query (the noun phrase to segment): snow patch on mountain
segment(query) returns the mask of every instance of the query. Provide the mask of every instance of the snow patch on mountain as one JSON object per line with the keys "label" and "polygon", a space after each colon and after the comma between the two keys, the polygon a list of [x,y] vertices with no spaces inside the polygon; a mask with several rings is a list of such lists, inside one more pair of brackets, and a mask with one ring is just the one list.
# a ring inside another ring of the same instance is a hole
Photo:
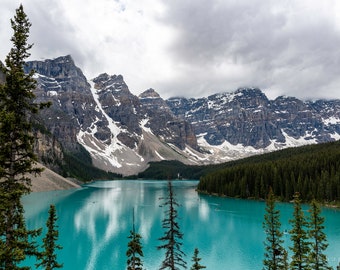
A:
{"label": "snow patch on mountain", "polygon": [[165,160],[165,158],[161,156],[158,152],[158,151],[155,150],[155,154],[161,159],[159,160]]}
{"label": "snow patch on mountain", "polygon": [[37,80],[42,86],[47,88],[50,91],[54,91],[54,92],[62,89],[62,87],[61,85],[55,78],[42,75],[43,74],[35,73],[33,76],[33,78]]}
{"label": "snow patch on mountain", "polygon": [[145,131],[151,134],[153,134],[152,130],[151,129],[151,128],[145,126],[148,124],[149,120],[149,118],[144,118],[146,119],[142,119],[140,123],[140,127]]}
{"label": "snow patch on mountain", "polygon": [[340,134],[336,133],[332,134],[330,134],[330,137],[335,140],[340,140]]}
{"label": "snow patch on mountain", "polygon": [[197,165],[219,163],[289,147],[340,140],[340,100],[322,100],[305,102],[292,97],[280,97],[270,101],[261,90],[256,88],[242,88],[230,93],[220,93],[200,98],[171,98],[164,101],[154,89],[148,89],[137,97],[131,93],[122,75],[110,75],[103,73],[89,82],[82,72],[75,64],[70,55],[50,60],[28,62],[25,66],[27,73],[36,70],[34,77],[38,81],[36,94],[37,100],[43,102],[52,101],[52,107],[41,114],[42,122],[64,147],[77,154],[79,142],[91,155],[94,165],[102,169],[127,175],[143,171],[151,161],[178,160],[184,163]]}
{"label": "snow patch on mountain", "polygon": [[316,144],[317,142],[317,140],[315,138],[311,139],[307,139],[311,136],[310,135],[307,131],[305,135],[298,138],[295,138],[290,136],[283,130],[281,130],[281,131],[285,138],[285,147],[294,147],[306,145],[312,144]]}
{"label": "snow patch on mountain", "polygon": [[340,124],[340,118],[332,116],[333,117],[326,118],[328,119],[323,119],[324,124],[327,125],[333,125]]}
{"label": "snow patch on mountain", "polygon": [[58,93],[55,91],[48,91],[47,94],[47,96],[51,97],[54,96],[58,96]]}
{"label": "snow patch on mountain", "polygon": [[97,138],[96,139],[97,126],[99,122],[99,118],[92,124],[91,128],[85,130],[81,129],[77,135],[77,139],[80,144],[84,146],[87,151],[91,154],[94,164],[100,168],[113,171],[124,174],[128,174],[132,171],[127,167],[134,167],[133,171],[144,163],[144,158],[137,153],[136,149],[132,149],[126,146],[118,139],[118,135],[122,132],[127,132],[127,130],[121,127],[120,124],[112,120],[107,114],[100,103],[98,94],[93,82],[90,80],[91,90],[96,104],[96,108],[100,111],[107,121],[111,136],[109,141],[103,141]]}
{"label": "snow patch on mountain", "polygon": [[[283,130],[282,131],[285,138],[285,142],[283,143],[275,140],[271,140],[270,144],[265,148],[257,149],[251,146],[246,146],[239,144],[234,145],[226,141],[219,145],[212,145],[208,143],[204,137],[207,133],[198,134],[198,143],[201,149],[208,153],[200,160],[205,163],[219,163],[247,157],[283,149],[289,147],[296,147],[304,145],[314,144],[318,143],[317,142],[316,138],[310,139],[311,134],[306,132],[306,135],[298,138],[294,138],[290,136]],[[332,136],[335,140],[340,139],[340,134],[333,134]]]}
{"label": "snow patch on mountain", "polygon": [[117,137],[120,132],[124,131],[124,129],[123,129],[118,126],[119,124],[120,123],[115,123],[106,113],[102,107],[101,103],[99,101],[99,97],[92,81],[90,81],[91,89],[95,102],[99,110],[104,116],[108,122],[108,127],[111,133],[111,149],[112,151],[117,150],[122,150],[122,148],[118,141]]}
{"label": "snow patch on mountain", "polygon": [[205,159],[205,163],[218,163],[225,162],[258,154],[266,152],[266,149],[256,149],[251,146],[244,146],[240,144],[234,145],[226,141],[219,145],[210,145],[204,137],[207,134],[205,133],[198,135],[198,145],[207,153],[204,155]]}

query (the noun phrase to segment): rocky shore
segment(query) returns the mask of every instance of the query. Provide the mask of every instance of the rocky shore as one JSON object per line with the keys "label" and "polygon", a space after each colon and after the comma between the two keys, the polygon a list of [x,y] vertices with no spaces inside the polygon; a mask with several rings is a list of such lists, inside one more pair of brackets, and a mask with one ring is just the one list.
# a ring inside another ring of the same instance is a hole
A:
{"label": "rocky shore", "polygon": [[41,174],[36,176],[32,175],[30,176],[32,185],[31,187],[31,191],[34,192],[50,191],[55,190],[63,190],[75,188],[79,188],[81,186],[76,183],[70,180],[65,178],[45,167],[39,164],[39,167],[43,167],[45,169],[44,170]]}

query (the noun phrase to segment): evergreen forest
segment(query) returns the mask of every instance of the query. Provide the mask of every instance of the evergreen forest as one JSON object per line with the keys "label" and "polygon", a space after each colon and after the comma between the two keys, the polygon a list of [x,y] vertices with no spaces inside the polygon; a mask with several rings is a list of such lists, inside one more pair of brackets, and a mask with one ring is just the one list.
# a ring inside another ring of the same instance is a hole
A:
{"label": "evergreen forest", "polygon": [[339,202],[340,198],[340,141],[333,142],[287,149],[234,162],[225,164],[224,168],[201,177],[198,187],[198,191],[216,195],[244,198],[264,199],[270,188],[272,188],[274,193],[278,196],[280,200],[287,201],[292,200],[294,193],[299,192],[302,200],[307,201],[316,200],[324,203]]}

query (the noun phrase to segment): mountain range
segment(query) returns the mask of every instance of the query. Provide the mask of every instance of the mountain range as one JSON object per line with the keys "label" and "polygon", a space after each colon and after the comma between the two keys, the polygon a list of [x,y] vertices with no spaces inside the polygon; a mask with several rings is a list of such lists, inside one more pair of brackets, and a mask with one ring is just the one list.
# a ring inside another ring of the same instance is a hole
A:
{"label": "mountain range", "polygon": [[37,102],[52,101],[52,106],[40,113],[36,120],[40,128],[36,129],[37,143],[36,147],[40,159],[50,167],[57,166],[53,161],[53,155],[62,160],[64,153],[79,153],[85,150],[90,154],[93,165],[101,169],[125,175],[133,175],[146,169],[150,161],[177,160],[187,164],[197,165],[219,163],[252,155],[294,146],[340,140],[340,100],[303,101],[293,97],[280,96],[270,101],[261,90],[256,88],[240,88],[233,92],[226,92],[200,98],[190,98],[176,97],[165,100],[153,89],[149,89],[138,96],[131,93],[122,75],[101,74],[90,81],[75,64],[71,56],[67,55],[53,59],[26,62],[26,73],[34,68],[37,82],[36,97]]}

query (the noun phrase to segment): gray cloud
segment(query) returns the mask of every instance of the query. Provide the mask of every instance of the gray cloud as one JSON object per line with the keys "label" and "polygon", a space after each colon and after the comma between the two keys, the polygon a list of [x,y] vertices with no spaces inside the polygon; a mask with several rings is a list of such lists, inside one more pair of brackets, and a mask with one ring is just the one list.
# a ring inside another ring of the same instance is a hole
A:
{"label": "gray cloud", "polygon": [[[191,80],[203,86],[205,82],[200,79],[208,76],[202,75],[210,72],[212,83],[216,83],[217,90],[228,90],[236,85],[235,78],[240,85],[258,86],[270,92],[271,88],[275,95],[279,93],[298,96],[302,98],[327,97],[339,97],[339,82],[337,78],[339,73],[340,33],[334,24],[334,18],[329,14],[308,14],[309,10],[304,10],[292,1],[285,1],[281,4],[277,1],[264,1],[260,0],[248,1],[208,1],[204,0],[190,1],[167,1],[167,11],[164,21],[178,30],[178,37],[171,47],[171,52],[176,59],[187,71],[196,70],[195,78]],[[228,64],[224,75],[217,76],[214,68]],[[244,72],[244,76],[234,77],[233,68],[238,69],[240,73]],[[325,9],[333,7],[330,5]],[[197,67],[202,67],[198,71]]]}
{"label": "gray cloud", "polygon": [[[336,0],[321,1],[313,0],[298,1],[294,0],[283,1],[269,0],[203,0],[187,1],[173,0],[169,1],[149,0],[140,1],[130,0],[93,2],[89,0],[21,0],[32,24],[30,39],[34,42],[31,59],[50,58],[71,54],[77,64],[90,79],[103,72],[123,74],[131,90],[135,95],[150,87],[154,88],[165,98],[178,95],[190,97],[206,96],[220,91],[232,91],[240,87],[252,86],[261,88],[271,98],[285,94],[304,99],[329,98],[340,98],[340,17],[336,15],[340,6]],[[10,25],[9,20],[20,3],[15,0],[4,0],[0,14],[0,38],[9,40]],[[6,44],[0,48],[1,58],[5,54]]]}
{"label": "gray cloud", "polygon": [[59,0],[51,0],[47,1],[34,1],[37,2],[26,6],[26,11],[32,23],[30,40],[34,40],[34,46],[32,49],[32,58],[38,55],[44,58],[54,58],[63,55],[70,54],[77,59],[80,66],[85,62],[84,56],[81,50],[80,51],[81,46],[77,40],[77,35],[76,30],[73,25],[69,23],[68,19],[64,16],[65,12]]}
{"label": "gray cloud", "polygon": [[[60,3],[60,1],[54,0],[44,1],[36,0],[32,0],[26,3],[23,3],[24,9],[32,25],[30,32],[29,42],[34,44],[31,51],[31,59],[44,58],[52,58],[67,54],[71,54],[79,59],[81,59],[79,51],[79,44],[75,38],[76,32],[72,25],[67,20],[63,15],[64,13],[63,7]],[[10,18],[14,18],[15,10],[19,7],[20,3],[12,0],[3,6],[8,10],[6,21],[2,23],[5,30],[9,36],[13,34],[10,24]],[[6,45],[9,49],[12,44],[7,41]],[[0,51],[4,55],[8,52]],[[3,10],[0,11],[3,15]]]}

